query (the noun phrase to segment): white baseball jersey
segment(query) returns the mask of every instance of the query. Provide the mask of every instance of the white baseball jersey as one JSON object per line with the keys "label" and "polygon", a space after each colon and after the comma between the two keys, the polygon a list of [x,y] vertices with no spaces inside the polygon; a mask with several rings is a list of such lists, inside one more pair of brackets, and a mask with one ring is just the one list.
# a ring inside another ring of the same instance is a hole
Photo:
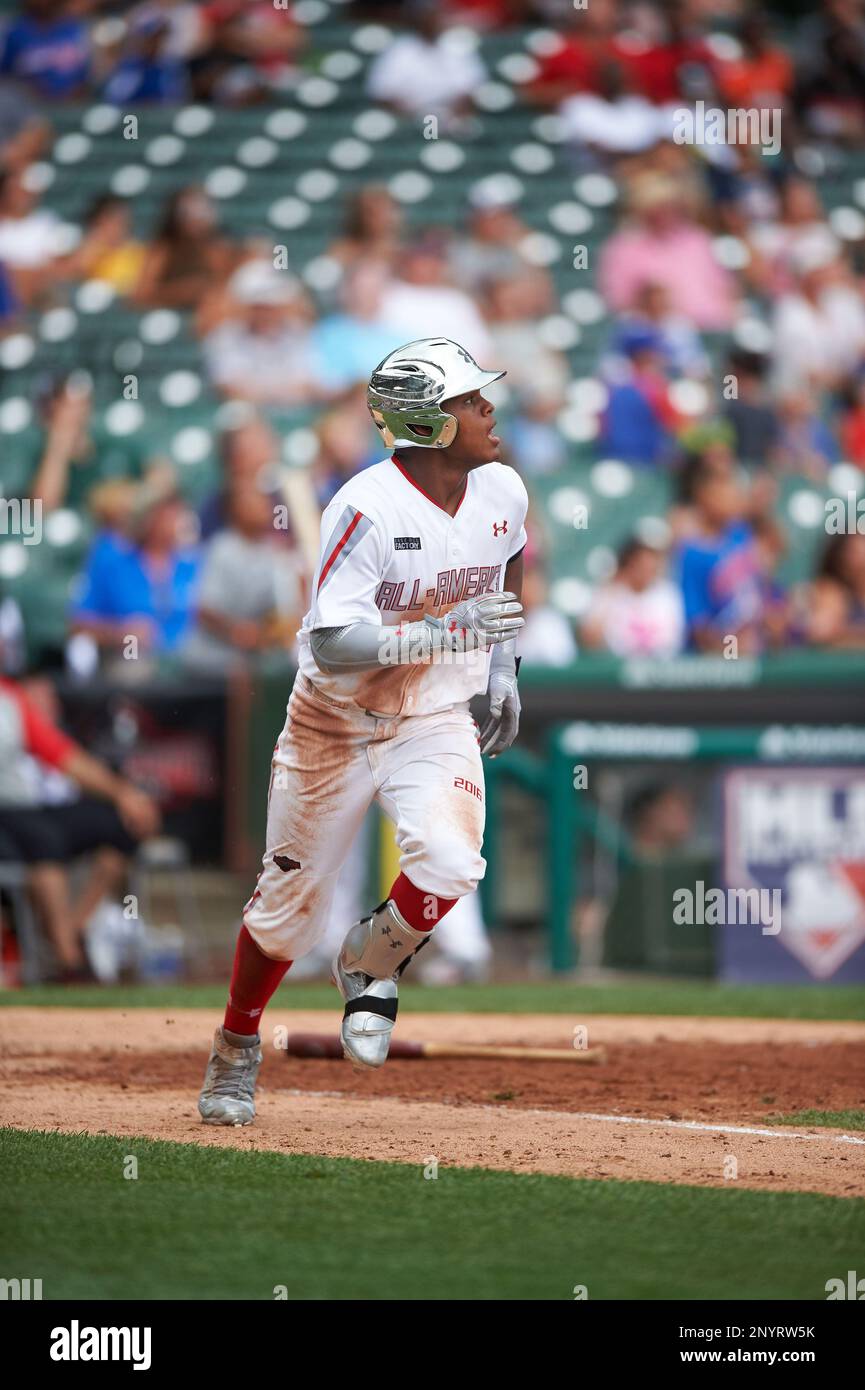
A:
{"label": "white baseball jersey", "polygon": [[490,659],[489,652],[443,653],[427,664],[397,666],[350,674],[326,674],[317,666],[308,643],[313,630],[362,622],[388,626],[420,620],[426,614],[441,616],[466,598],[504,590],[506,566],[526,545],[527,490],[514,470],[496,461],[469,471],[463,496],[453,518],[418,486],[396,459],[387,459],[355,475],[335,496],[322,515],[320,558],[313,585],[313,598],[299,635],[299,664],[302,674],[327,696],[382,715],[422,715],[447,709],[487,690]]}

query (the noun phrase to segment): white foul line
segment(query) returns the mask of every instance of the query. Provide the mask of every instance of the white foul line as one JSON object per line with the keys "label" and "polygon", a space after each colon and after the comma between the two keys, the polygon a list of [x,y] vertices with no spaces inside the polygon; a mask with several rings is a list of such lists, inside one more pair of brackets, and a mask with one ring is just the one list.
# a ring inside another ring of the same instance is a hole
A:
{"label": "white foul line", "polygon": [[[786,1139],[817,1140],[827,1140],[835,1142],[844,1142],[856,1145],[865,1145],[865,1139],[844,1134],[840,1136],[832,1134],[807,1134],[794,1131],[777,1131],[755,1127],[705,1123],[694,1121],[681,1121],[581,1112],[554,1112],[558,1114],[571,1113],[575,1119],[616,1123],[656,1126],[721,1133],[750,1135]],[[535,1111],[536,1115],[551,1112]]]}
{"label": "white foul line", "polygon": [[[861,1146],[865,1145],[865,1139],[845,1134],[841,1135],[821,1133],[807,1134],[792,1130],[776,1131],[764,1128],[686,1121],[586,1112],[577,1112],[521,1107],[509,1107],[478,1104],[474,1108],[501,1113],[514,1113],[563,1119],[650,1126],[729,1134],[739,1134],[782,1139],[791,1139],[846,1143]],[[291,1088],[285,1093],[298,1097],[357,1099],[351,1091],[325,1091]],[[366,1099],[374,1104],[378,1100],[387,1100],[396,1098],[391,1096],[371,1096]],[[420,1104],[449,1104],[449,1102],[416,1101]]]}

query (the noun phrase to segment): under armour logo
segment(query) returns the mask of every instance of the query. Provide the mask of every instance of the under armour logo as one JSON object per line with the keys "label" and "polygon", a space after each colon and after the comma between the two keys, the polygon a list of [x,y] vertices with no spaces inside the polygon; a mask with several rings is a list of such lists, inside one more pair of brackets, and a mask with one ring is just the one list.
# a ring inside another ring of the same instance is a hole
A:
{"label": "under armour logo", "polygon": [[494,537],[498,537],[499,534],[507,534],[508,528],[508,523],[505,519],[501,524],[495,523],[492,524],[493,533]]}
{"label": "under armour logo", "polygon": [[380,930],[382,935],[391,936],[391,930],[389,926],[385,924],[381,926]]}
{"label": "under armour logo", "polygon": [[457,346],[457,353],[466,363],[473,366],[477,365],[472,357],[467,352],[465,349],[458,345]]}

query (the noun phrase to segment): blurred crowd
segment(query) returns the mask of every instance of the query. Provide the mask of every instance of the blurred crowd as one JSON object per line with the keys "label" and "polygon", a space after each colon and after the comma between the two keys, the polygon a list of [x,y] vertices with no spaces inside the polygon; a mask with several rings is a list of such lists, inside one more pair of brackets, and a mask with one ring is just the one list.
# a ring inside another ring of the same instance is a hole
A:
{"label": "blurred crowd", "polygon": [[[490,75],[464,29],[532,23],[546,36],[525,49],[517,99],[551,119],[576,171],[606,181],[618,198],[618,222],[583,282],[605,327],[579,450],[669,477],[675,499],[662,537],[629,537],[579,615],[560,613],[547,596],[545,523],[536,515],[532,532],[524,656],[566,665],[582,650],[665,657],[682,651],[723,652],[731,636],[748,653],[798,646],[865,647],[865,535],[828,537],[811,581],[787,592],[777,578],[788,542],[775,505],[785,475],[822,484],[840,461],[865,469],[865,217],[839,228],[821,203],[820,178],[865,137],[865,17],[861,0],[829,0],[780,43],[759,7],[726,4],[719,36],[713,6],[592,1],[585,9],[551,0],[413,0],[341,7],[341,12],[394,27],[367,70],[368,97],[411,118],[437,116],[457,138],[472,141],[474,98]],[[313,293],[291,265],[278,264],[266,239],[231,236],[203,187],[179,185],[147,237],[136,235],[128,201],[107,192],[90,206],[73,241],[27,175],[33,160],[50,147],[53,104],[86,96],[122,106],[197,101],[246,105],[289,91],[314,59],[314,31],[271,0],[151,0],[126,6],[85,0],[26,0],[0,33],[0,332],[9,333],[83,281],[101,281],[133,309],[174,309],[192,315],[203,374],[230,412],[220,438],[221,485],[196,513],[183,499],[169,461],[128,453],[108,480],[87,373],[51,381],[40,404],[43,431],[27,490],[45,511],[87,509],[97,530],[70,611],[70,651],[80,670],[120,655],[129,638],[154,655],[170,653],[200,669],[220,670],[261,652],[289,650],[306,602],[311,560],[307,521],[349,477],[381,456],[365,408],[364,383],[375,363],[399,341],[446,331],[482,361],[506,369],[507,459],[531,482],[565,474],[575,449],[565,427],[574,388],[568,356],[549,327],[561,319],[560,293],[517,202],[500,179],[479,180],[460,224],[409,228],[403,207],[383,185],[362,186],[344,204],[342,231],[324,251],[333,271],[328,289]],[[676,143],[674,113],[697,102],[775,112],[784,133],[779,153],[767,159],[759,146]],[[303,498],[287,496],[274,411],[314,409],[314,451]]]}

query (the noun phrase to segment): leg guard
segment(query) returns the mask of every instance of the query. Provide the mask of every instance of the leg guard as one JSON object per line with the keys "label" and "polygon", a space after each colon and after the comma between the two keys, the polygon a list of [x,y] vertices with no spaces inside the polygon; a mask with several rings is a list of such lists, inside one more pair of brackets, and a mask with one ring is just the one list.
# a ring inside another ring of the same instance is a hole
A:
{"label": "leg guard", "polygon": [[418,932],[404,920],[393,902],[389,900],[350,929],[334,962],[333,978],[346,1002],[341,1030],[344,1055],[356,1065],[363,1067],[378,1067],[386,1060],[392,1031],[398,1013],[397,979],[415,952],[425,944],[432,932]]}

